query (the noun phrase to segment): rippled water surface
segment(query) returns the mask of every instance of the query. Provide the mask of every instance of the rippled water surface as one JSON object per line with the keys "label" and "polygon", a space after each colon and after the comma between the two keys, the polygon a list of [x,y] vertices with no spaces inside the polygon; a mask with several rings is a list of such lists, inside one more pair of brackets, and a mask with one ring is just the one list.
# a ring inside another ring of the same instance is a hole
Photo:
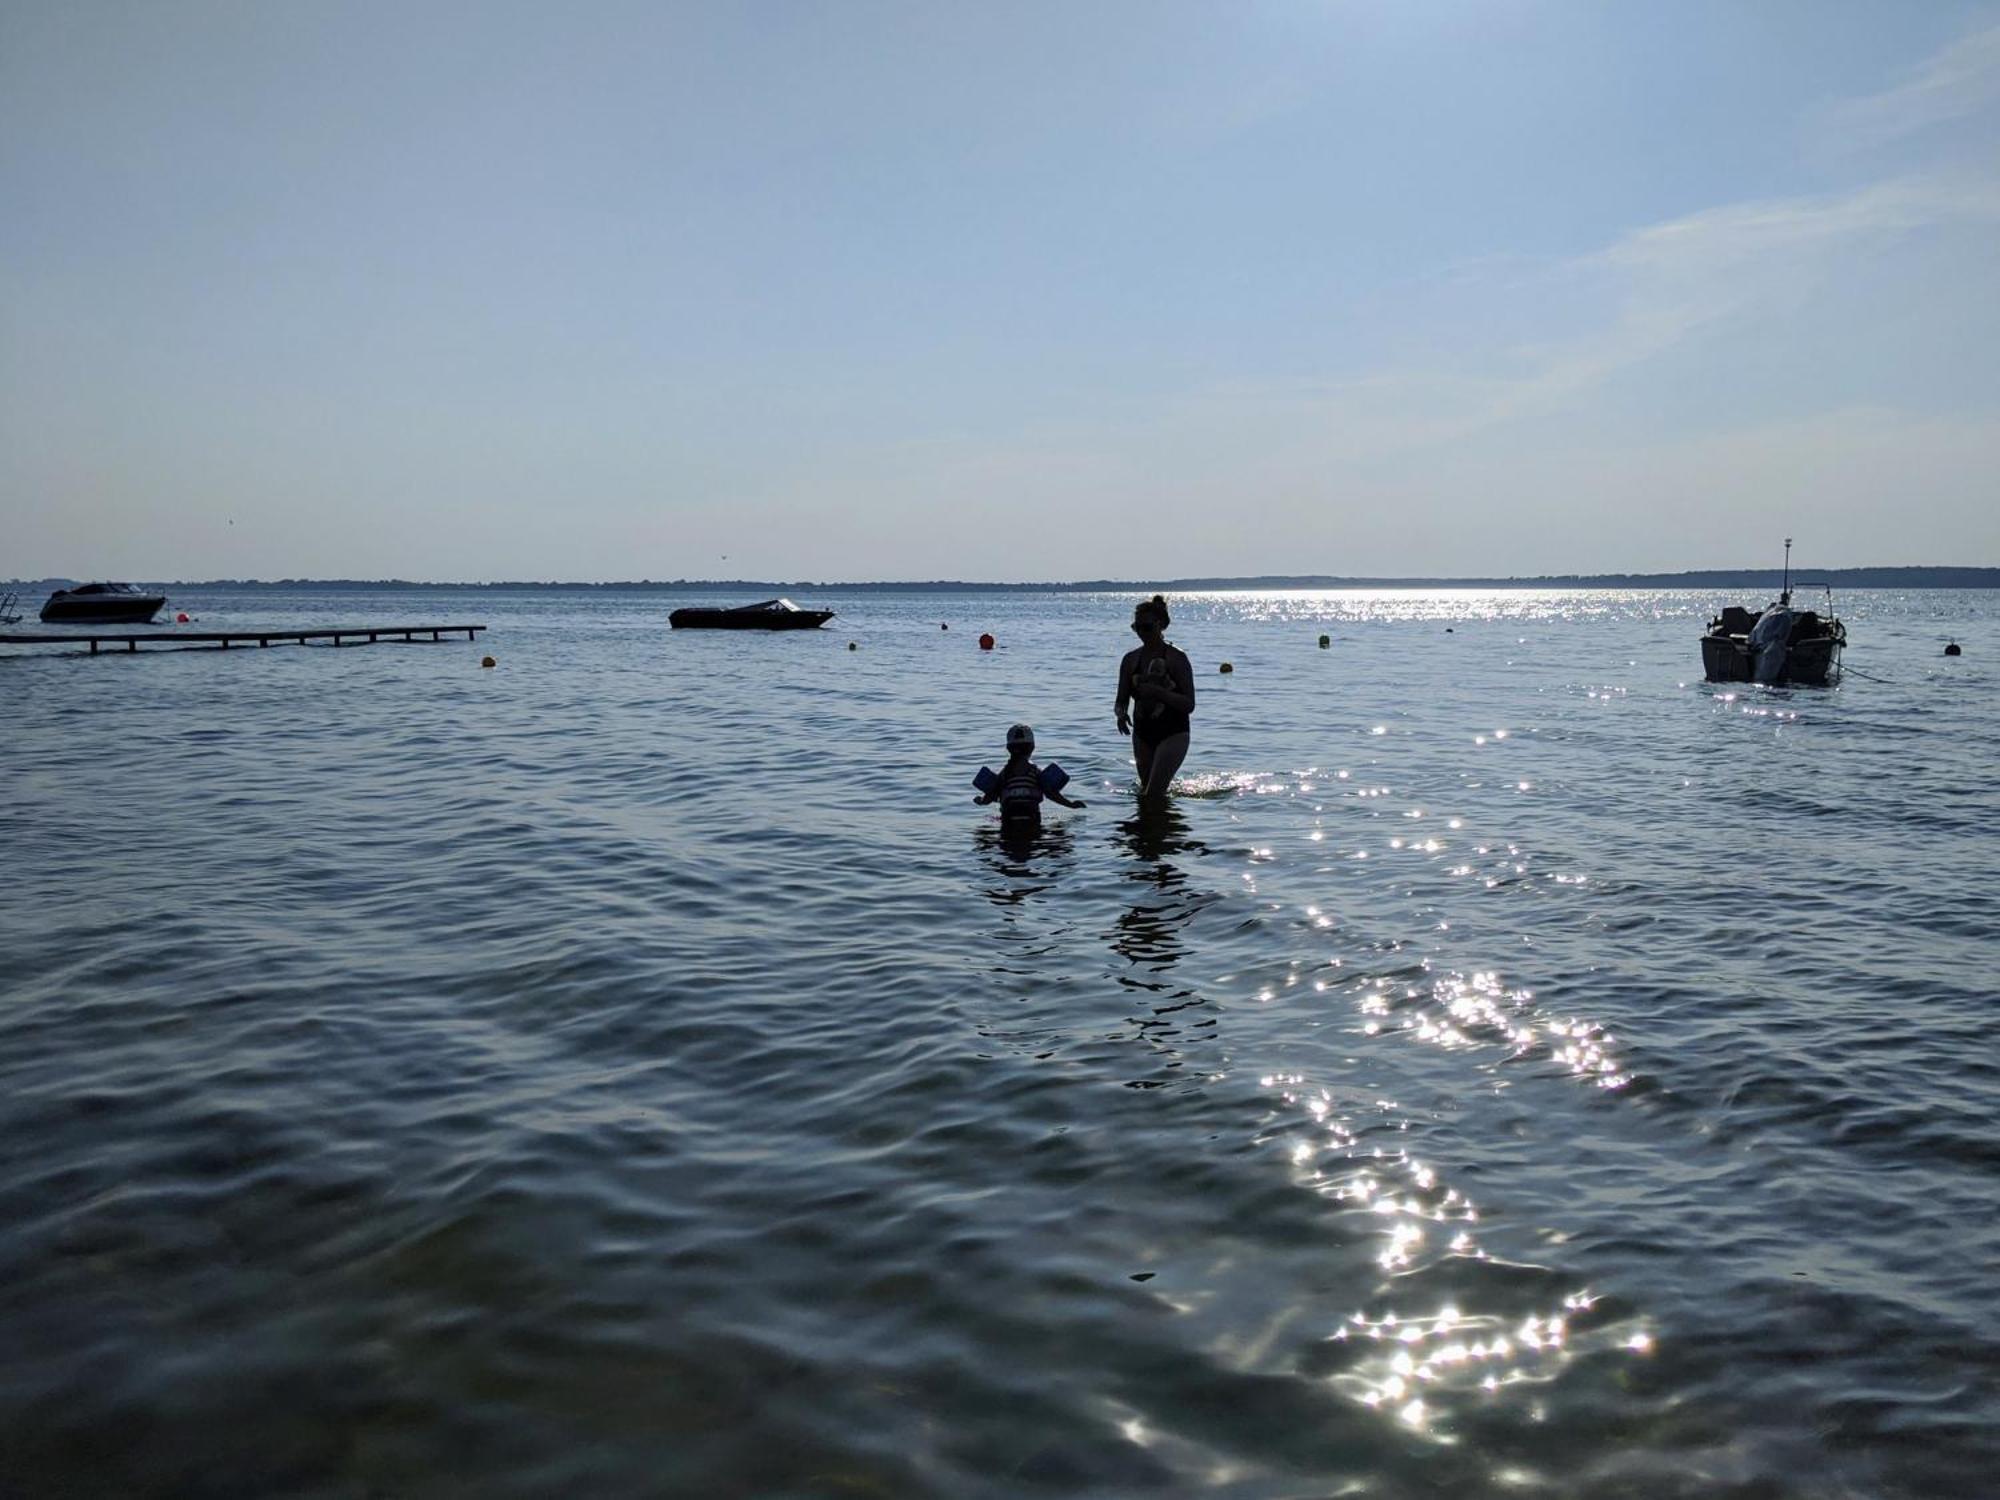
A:
{"label": "rippled water surface", "polygon": [[[1177,600],[1172,634],[1198,666],[1194,745],[1169,813],[1139,820],[1109,706],[1129,599],[995,594],[833,597],[834,625],[799,637],[668,632],[660,595],[524,593],[177,597],[205,628],[483,619],[483,643],[8,655],[0,932],[0,1493],[134,1495],[1977,1495],[2000,1466],[2000,1049],[1995,1048],[2000,602],[1985,594],[1853,594],[1848,681],[1830,692],[1702,684],[1695,638],[1715,596],[1641,593],[1222,595]],[[968,783],[1022,718],[1090,804],[1009,848]]]}

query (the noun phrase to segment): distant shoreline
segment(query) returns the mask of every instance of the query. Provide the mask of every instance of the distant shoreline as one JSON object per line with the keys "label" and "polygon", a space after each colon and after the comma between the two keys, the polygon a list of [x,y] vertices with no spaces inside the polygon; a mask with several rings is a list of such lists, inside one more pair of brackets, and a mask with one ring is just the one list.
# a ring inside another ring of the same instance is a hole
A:
{"label": "distant shoreline", "polygon": [[[1267,575],[1250,577],[1007,583],[954,580],[871,582],[676,579],[599,582],[520,580],[476,582],[393,579],[279,579],[143,580],[167,588],[221,590],[405,591],[409,590],[629,592],[633,591],[718,590],[750,594],[817,591],[844,593],[1065,593],[1200,592],[1240,590],[1531,589],[1635,588],[1778,591],[1783,582],[1781,569],[1700,569],[1675,573],[1560,574],[1510,577],[1357,577],[1326,575]],[[1898,566],[1800,570],[1791,575],[1794,589],[1975,589],[2000,588],[2000,567]],[[68,586],[79,579],[13,580],[4,586],[13,590]]]}

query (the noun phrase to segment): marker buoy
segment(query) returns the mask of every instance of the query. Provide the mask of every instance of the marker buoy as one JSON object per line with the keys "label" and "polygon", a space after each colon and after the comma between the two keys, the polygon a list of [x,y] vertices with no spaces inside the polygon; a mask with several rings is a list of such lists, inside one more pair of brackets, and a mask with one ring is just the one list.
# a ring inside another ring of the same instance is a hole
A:
{"label": "marker buoy", "polygon": [[483,657],[480,664],[482,668],[494,668],[497,664],[495,658],[489,655]]}
{"label": "marker buoy", "polygon": [[176,615],[176,622],[181,624],[190,623],[190,616],[185,612],[178,612]]}
{"label": "marker buoy", "polygon": [[1327,634],[1321,634],[1318,638],[1318,644],[1321,649],[1326,649],[1330,647],[1330,636]]}
{"label": "marker buoy", "polygon": [[1232,674],[1234,669],[1232,663],[1225,661],[1220,664],[1219,672],[1223,674]]}
{"label": "marker buoy", "polygon": [[978,640],[979,648],[983,651],[992,651],[995,646],[995,638],[989,633],[982,633]]}
{"label": "marker buoy", "polygon": [[949,631],[949,626],[948,622],[941,622],[941,631]]}
{"label": "marker buoy", "polygon": [[1961,647],[1956,643],[1948,643],[1944,649],[1944,655],[1951,657],[1956,657],[1962,655]]}
{"label": "marker buoy", "polygon": [[1449,626],[1445,627],[1445,633],[1454,633],[1454,628]]}
{"label": "marker buoy", "polygon": [[856,651],[858,648],[857,642],[850,641],[847,646],[848,651]]}

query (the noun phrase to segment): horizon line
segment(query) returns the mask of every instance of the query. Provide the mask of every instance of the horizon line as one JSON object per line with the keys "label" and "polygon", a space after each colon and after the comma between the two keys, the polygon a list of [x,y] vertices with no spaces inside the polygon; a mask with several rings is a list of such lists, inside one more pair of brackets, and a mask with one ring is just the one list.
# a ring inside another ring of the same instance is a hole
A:
{"label": "horizon line", "polygon": [[[1783,580],[1782,568],[1688,568],[1671,572],[1610,572],[1448,576],[1264,575],[1029,581],[946,579],[860,580],[650,578],[615,580],[510,579],[468,580],[345,577],[223,578],[144,581],[174,588],[392,588],[661,590],[674,588],[807,590],[1091,592],[1454,588],[1673,587],[1752,587]],[[2000,587],[2000,566],[1923,564],[1801,569],[1793,572],[1797,588],[1842,581],[1851,587]],[[55,576],[7,581],[8,588],[71,584],[78,579]]]}

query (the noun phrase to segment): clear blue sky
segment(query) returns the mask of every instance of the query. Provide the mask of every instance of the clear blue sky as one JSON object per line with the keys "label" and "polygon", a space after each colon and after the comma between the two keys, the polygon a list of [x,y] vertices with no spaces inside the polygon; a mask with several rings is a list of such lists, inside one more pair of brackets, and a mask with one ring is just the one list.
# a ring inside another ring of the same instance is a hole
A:
{"label": "clear blue sky", "polygon": [[1774,563],[1787,533],[1805,564],[2000,562],[2000,5],[1931,0],[1592,3],[1450,0],[1102,4],[130,3],[0,0],[0,576],[1047,578],[1267,573],[1505,573]]}

